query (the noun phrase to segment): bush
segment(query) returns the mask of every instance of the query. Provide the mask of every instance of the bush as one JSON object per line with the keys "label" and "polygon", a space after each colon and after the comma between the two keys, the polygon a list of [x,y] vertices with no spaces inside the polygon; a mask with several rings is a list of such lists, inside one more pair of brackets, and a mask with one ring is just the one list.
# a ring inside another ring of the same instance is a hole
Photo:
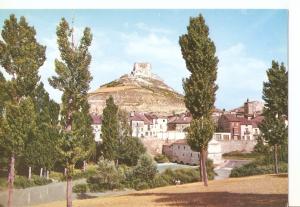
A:
{"label": "bush", "polygon": [[21,176],[16,176],[14,183],[15,187],[18,188],[28,188],[28,187],[44,185],[48,184],[52,182],[50,179],[46,179],[45,177],[40,177],[36,175],[33,175],[31,180],[30,181],[27,177]]}
{"label": "bush", "polygon": [[156,175],[152,182],[150,183],[150,187],[153,188],[158,187],[162,187],[170,185],[163,176],[159,175]]}
{"label": "bush", "polygon": [[64,174],[59,172],[51,171],[50,170],[49,177],[54,180],[60,181],[64,179]]}
{"label": "bush", "polygon": [[30,180],[26,177],[22,176],[16,176],[14,182],[14,186],[17,188],[26,188],[31,187],[35,185],[33,181],[34,180]]}
{"label": "bush", "polygon": [[145,154],[139,158],[138,164],[133,168],[133,178],[143,180],[148,183],[153,180],[157,172],[157,167],[155,163],[153,161],[151,157]]}
{"label": "bush", "polygon": [[125,168],[120,166],[120,170],[116,169],[114,162],[106,160],[102,158],[100,158],[98,163],[98,167],[95,175],[91,176],[87,179],[87,184],[88,182],[91,191],[93,192],[106,190],[110,190],[118,188],[122,187],[121,183],[124,179],[125,175],[124,174]]}
{"label": "bush", "polygon": [[148,183],[146,182],[145,182],[141,181],[143,182],[138,182],[135,187],[136,190],[142,190],[149,189],[150,188]]}
{"label": "bush", "polygon": [[106,189],[102,186],[100,184],[94,183],[96,184],[90,183],[88,183],[88,187],[91,192],[104,192]]}
{"label": "bush", "polygon": [[169,160],[167,156],[162,154],[160,154],[155,156],[154,155],[154,160],[158,163],[164,163],[169,162]]}
{"label": "bush", "polygon": [[44,177],[36,176],[38,175],[34,175],[33,174],[32,179],[34,183],[34,184],[39,186],[40,185],[44,185],[48,184],[52,182],[51,180]]}
{"label": "bush", "polygon": [[72,189],[74,193],[86,193],[88,188],[87,185],[88,184],[76,184]]}
{"label": "bush", "polygon": [[[92,165],[91,165],[86,168],[86,171],[84,171],[81,169],[74,169],[72,179],[75,180],[83,178],[87,178],[89,177],[97,174],[97,167]],[[65,181],[66,179],[66,178],[62,173],[62,178],[61,176],[60,180]]]}
{"label": "bush", "polygon": [[[264,164],[260,161],[255,161],[257,162],[252,162],[243,166],[236,168],[234,168],[231,172],[230,177],[239,177],[256,175],[265,174],[273,174],[274,172],[274,166],[269,164],[270,165],[266,165]],[[288,169],[288,167],[287,163],[285,163],[281,162],[280,164],[279,162],[279,172],[284,173],[286,173]]]}
{"label": "bush", "polygon": [[252,152],[250,153],[238,151],[233,151],[231,152],[225,153],[221,156],[226,157],[231,157],[243,159],[252,159],[257,158],[261,155],[257,152]]}

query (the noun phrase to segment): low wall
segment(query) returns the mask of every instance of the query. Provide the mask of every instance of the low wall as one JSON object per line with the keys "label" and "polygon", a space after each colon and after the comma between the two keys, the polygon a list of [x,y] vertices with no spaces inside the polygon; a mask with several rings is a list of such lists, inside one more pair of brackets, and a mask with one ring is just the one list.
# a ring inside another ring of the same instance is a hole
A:
{"label": "low wall", "polygon": [[254,148],[256,144],[256,140],[230,140],[228,141],[217,141],[220,143],[221,147],[221,152],[222,154],[234,151],[238,151],[249,152],[253,151]]}

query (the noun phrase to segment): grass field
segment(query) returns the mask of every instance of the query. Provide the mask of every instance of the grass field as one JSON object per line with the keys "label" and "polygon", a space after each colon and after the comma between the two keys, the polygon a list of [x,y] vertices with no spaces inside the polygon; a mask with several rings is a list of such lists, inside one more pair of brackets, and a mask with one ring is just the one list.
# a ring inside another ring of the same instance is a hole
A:
{"label": "grass field", "polygon": [[[224,180],[218,180],[210,181],[208,187],[204,187],[202,183],[194,183],[182,185],[164,187],[141,191],[138,192],[120,196],[111,196],[80,200],[73,201],[73,207],[107,207],[105,206],[113,207],[152,207],[156,206],[165,207],[170,206],[193,207],[242,207],[285,207],[288,199],[288,181],[287,174],[282,174],[278,176],[274,175],[265,175],[237,178],[232,178]],[[56,202],[48,204],[40,205],[38,207],[64,207],[66,202]]]}

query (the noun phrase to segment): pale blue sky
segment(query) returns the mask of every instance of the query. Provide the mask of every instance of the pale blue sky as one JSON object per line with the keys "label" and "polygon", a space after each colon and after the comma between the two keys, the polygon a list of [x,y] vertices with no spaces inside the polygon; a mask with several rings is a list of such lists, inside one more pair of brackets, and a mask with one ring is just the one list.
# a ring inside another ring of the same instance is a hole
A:
{"label": "pale blue sky", "polygon": [[239,106],[248,98],[252,100],[261,100],[262,83],[266,78],[266,70],[270,67],[272,59],[287,63],[288,27],[288,10],[201,10],[196,10],[1,10],[0,17],[1,29],[4,20],[12,13],[25,16],[30,25],[34,26],[37,32],[37,38],[39,42],[47,46],[47,60],[40,70],[41,79],[51,97],[60,102],[61,93],[50,86],[47,81],[48,77],[55,75],[54,68],[54,59],[59,57],[56,41],[55,30],[62,16],[70,22],[74,16],[76,37],[80,35],[85,26],[90,27],[94,36],[91,49],[92,61],[90,68],[93,78],[90,90],[94,90],[101,85],[117,78],[131,71],[134,62],[148,62],[152,64],[153,72],[163,78],[165,82],[182,94],[182,78],[188,75],[178,42],[179,36],[186,33],[186,27],[189,22],[189,17],[202,13],[210,30],[210,36],[215,43],[219,60],[217,82],[219,86],[216,103],[216,107],[229,109]]}

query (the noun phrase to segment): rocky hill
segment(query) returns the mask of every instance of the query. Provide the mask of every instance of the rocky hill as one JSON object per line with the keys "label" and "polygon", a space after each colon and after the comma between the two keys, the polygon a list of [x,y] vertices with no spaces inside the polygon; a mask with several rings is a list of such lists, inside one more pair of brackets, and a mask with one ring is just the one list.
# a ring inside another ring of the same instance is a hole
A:
{"label": "rocky hill", "polygon": [[91,108],[91,112],[99,113],[102,114],[102,111],[105,106],[105,100],[112,94],[116,104],[127,111],[152,112],[163,115],[185,112],[186,110],[182,95],[178,93],[173,89],[164,83],[163,80],[151,72],[151,65],[147,63],[135,63],[133,69],[130,74],[123,75],[118,79],[103,85],[89,94],[89,101]]}

